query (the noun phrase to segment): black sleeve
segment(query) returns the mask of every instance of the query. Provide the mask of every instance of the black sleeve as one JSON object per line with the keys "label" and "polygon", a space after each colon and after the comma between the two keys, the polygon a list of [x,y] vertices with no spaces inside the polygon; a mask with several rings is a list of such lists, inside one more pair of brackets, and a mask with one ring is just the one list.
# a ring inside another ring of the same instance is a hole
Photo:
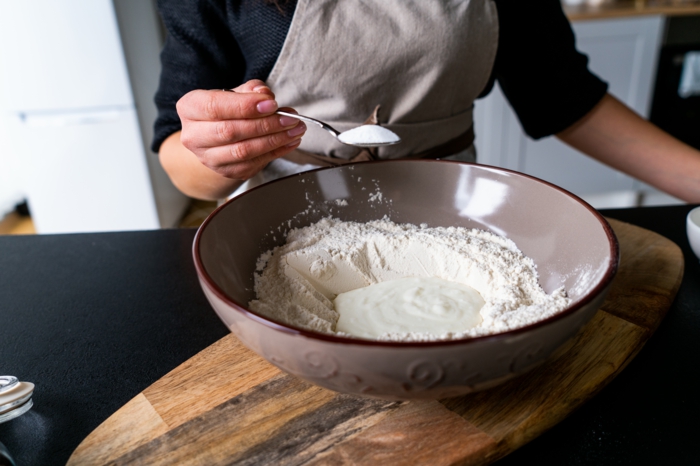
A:
{"label": "black sleeve", "polygon": [[214,89],[231,88],[240,84],[245,74],[245,60],[227,24],[226,6],[224,1],[210,0],[158,0],[158,8],[168,33],[161,55],[162,67],[159,86],[154,99],[159,112],[154,127],[154,139],[152,143],[152,149],[157,152],[165,139],[171,134],[181,129],[181,123],[176,110],[176,103],[186,93],[195,89]]}
{"label": "black sleeve", "polygon": [[493,75],[498,81],[505,95],[514,109],[526,133],[531,137],[537,139],[557,133],[567,128],[584,116],[601,100],[607,91],[608,85],[588,70],[588,57],[576,51],[574,34],[558,0],[525,1],[521,0],[496,0],[499,17],[499,46]]}

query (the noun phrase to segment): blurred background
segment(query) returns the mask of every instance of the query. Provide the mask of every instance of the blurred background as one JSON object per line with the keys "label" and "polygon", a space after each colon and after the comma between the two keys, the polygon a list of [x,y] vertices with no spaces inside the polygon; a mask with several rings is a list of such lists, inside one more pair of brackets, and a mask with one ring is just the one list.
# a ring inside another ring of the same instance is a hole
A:
{"label": "blurred background", "polygon": [[[159,54],[165,35],[153,0],[0,0],[0,234],[60,233],[149,229],[198,226],[216,204],[188,199],[173,187],[149,148],[156,111],[153,101],[160,69]],[[700,148],[700,0],[563,0],[564,9],[574,25],[579,50],[589,55],[592,70],[610,83],[610,91],[633,109],[691,145]],[[475,120],[479,162],[525,172],[564,187],[599,208],[670,204],[682,202],[579,154],[552,138],[536,141],[527,138],[497,85],[488,97],[477,101]]]}

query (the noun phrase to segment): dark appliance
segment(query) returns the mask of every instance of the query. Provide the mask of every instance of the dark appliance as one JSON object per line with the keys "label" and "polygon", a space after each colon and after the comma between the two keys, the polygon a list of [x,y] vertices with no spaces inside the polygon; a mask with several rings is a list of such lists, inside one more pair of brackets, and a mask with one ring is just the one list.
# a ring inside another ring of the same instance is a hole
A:
{"label": "dark appliance", "polygon": [[700,150],[700,87],[697,82],[700,78],[700,16],[680,16],[669,18],[666,25],[665,36],[660,55],[650,119],[655,124],[679,139]]}

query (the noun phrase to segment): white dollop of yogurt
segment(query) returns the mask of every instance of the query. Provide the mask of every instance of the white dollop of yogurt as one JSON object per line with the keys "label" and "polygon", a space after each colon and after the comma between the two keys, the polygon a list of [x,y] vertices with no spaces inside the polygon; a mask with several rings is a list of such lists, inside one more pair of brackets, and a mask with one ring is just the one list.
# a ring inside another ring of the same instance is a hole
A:
{"label": "white dollop of yogurt", "polygon": [[337,138],[343,143],[351,145],[366,146],[393,144],[399,142],[400,140],[399,136],[387,128],[377,125],[363,125],[341,133]]}
{"label": "white dollop of yogurt", "polygon": [[414,332],[423,332],[438,335],[454,332],[463,332],[478,325],[483,321],[480,312],[485,303],[479,292],[470,286],[433,277],[406,277],[374,284],[339,294],[334,301],[334,306],[339,315],[336,330],[340,332],[363,338],[378,338],[386,334],[404,334]]}

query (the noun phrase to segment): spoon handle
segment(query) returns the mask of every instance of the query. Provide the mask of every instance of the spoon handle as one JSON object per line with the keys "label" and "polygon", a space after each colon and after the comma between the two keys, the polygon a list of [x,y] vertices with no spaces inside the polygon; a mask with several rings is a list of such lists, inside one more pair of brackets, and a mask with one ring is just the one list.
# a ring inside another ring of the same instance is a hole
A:
{"label": "spoon handle", "polygon": [[337,138],[339,135],[341,133],[329,125],[323,122],[310,117],[282,111],[276,111],[277,114],[294,118],[307,122],[315,124],[319,126],[327,131]]}

